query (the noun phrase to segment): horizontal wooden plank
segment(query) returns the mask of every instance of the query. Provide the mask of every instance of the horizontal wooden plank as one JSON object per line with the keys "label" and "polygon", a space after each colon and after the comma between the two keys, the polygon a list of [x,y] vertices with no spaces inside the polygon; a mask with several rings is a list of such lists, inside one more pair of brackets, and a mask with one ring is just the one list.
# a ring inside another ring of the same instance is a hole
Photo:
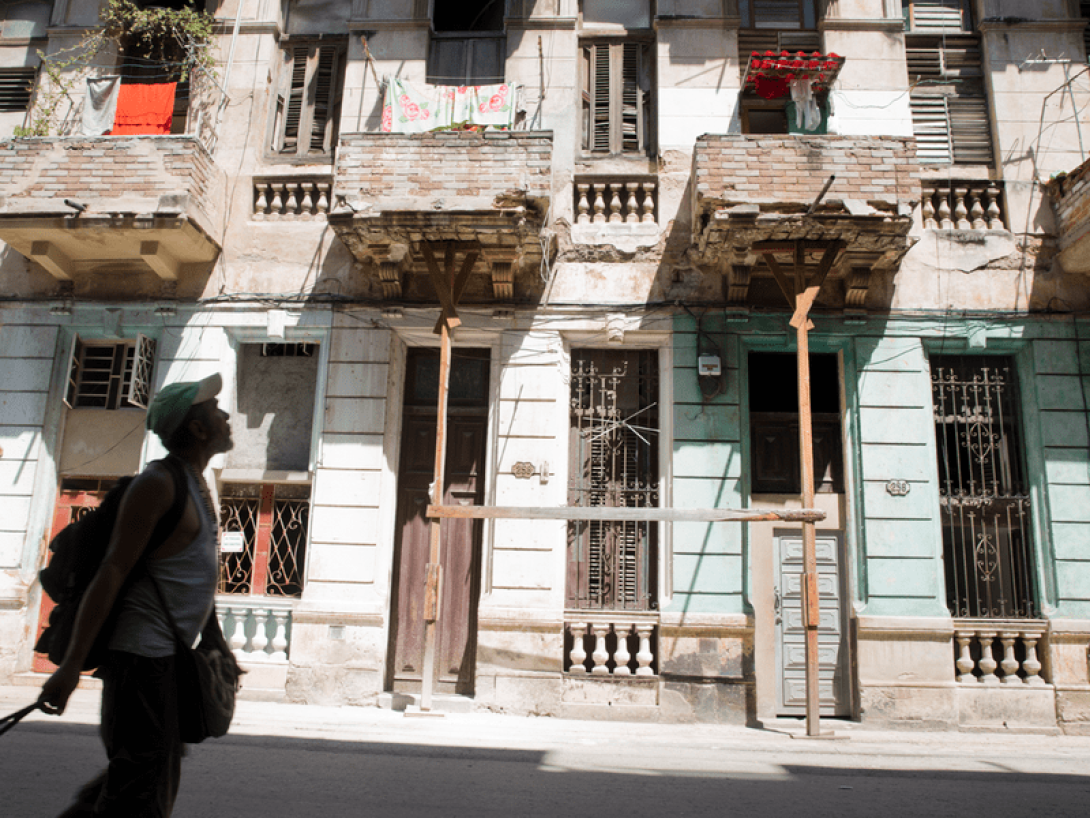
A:
{"label": "horizontal wooden plank", "polygon": [[746,522],[775,521],[812,522],[824,520],[827,514],[822,509],[708,509],[611,507],[533,506],[440,506],[428,505],[426,517],[435,518],[518,519],[648,522],[655,521],[678,522],[712,522],[723,521]]}

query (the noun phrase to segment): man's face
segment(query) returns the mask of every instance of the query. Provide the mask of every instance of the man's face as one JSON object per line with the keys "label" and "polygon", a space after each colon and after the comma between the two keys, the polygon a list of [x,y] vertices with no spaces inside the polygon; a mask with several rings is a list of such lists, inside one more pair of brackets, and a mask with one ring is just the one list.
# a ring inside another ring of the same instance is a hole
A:
{"label": "man's face", "polygon": [[206,441],[212,454],[225,452],[233,448],[233,443],[229,421],[229,414],[218,406],[218,401],[215,397],[198,405],[200,412],[200,418],[207,435]]}

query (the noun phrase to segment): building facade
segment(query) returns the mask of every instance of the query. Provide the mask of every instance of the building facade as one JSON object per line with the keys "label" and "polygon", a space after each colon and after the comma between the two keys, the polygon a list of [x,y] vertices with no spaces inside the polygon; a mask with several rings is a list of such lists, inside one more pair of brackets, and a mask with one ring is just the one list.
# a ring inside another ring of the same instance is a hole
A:
{"label": "building facade", "polygon": [[[429,491],[436,454],[439,312],[455,317],[444,505],[790,509],[801,506],[793,309],[806,287],[818,287],[810,339],[820,569],[822,713],[882,725],[1090,730],[1090,333],[1085,198],[1088,4],[1070,0],[646,0],[481,0],[446,10],[426,0],[229,0],[213,7],[215,69],[183,77],[170,57],[141,59],[127,39],[84,60],[66,57],[98,22],[98,4],[77,0],[9,4],[0,48],[0,626],[0,682],[36,683],[48,664],[32,648],[48,605],[36,580],[52,532],[163,450],[144,430],[144,408],[161,384],[221,372],[237,445],[211,464],[224,529],[219,609],[227,634],[249,668],[246,694],[301,702],[403,705],[421,690]],[[435,681],[442,705],[572,717],[751,723],[804,712],[800,524],[541,520],[445,520]],[[118,128],[134,93],[156,98],[173,81],[165,124]],[[92,132],[92,90],[116,74],[122,90],[112,133]],[[59,96],[46,134],[30,126]]]}

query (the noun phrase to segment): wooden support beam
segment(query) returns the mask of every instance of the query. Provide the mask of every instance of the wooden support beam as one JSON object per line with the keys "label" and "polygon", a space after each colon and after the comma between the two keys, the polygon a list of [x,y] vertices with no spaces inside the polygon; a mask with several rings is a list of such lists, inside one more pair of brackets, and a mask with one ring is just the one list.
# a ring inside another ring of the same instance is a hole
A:
{"label": "wooden support beam", "polygon": [[793,310],[795,306],[795,295],[792,283],[787,277],[771,251],[763,253],[764,258],[783,294]]}
{"label": "wooden support beam", "polygon": [[72,260],[53,243],[48,241],[34,241],[31,246],[30,259],[38,263],[48,272],[57,279],[63,281],[71,281],[72,267]]}
{"label": "wooden support beam", "polygon": [[530,506],[445,506],[433,504],[426,509],[426,516],[433,519],[444,518],[469,519],[525,519],[550,520],[648,522],[759,522],[763,521],[810,522],[824,520],[827,514],[822,510],[814,508],[788,509],[700,509],[643,507],[561,506],[534,507]]}
{"label": "wooden support beam", "polygon": [[[457,315],[450,280],[444,277],[429,242],[421,242],[421,251],[424,257],[438,299],[441,305],[446,325],[452,329],[462,324]],[[448,264],[446,271],[449,276],[452,272],[452,264]],[[448,243],[446,256],[450,256],[450,247]]]}

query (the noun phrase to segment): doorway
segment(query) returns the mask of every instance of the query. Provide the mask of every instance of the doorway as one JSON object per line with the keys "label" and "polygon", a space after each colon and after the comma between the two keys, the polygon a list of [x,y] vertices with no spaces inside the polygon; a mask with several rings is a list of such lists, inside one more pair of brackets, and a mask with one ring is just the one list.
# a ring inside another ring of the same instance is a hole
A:
{"label": "doorway", "polygon": [[[850,716],[852,707],[851,664],[848,636],[847,584],[845,580],[844,531],[847,523],[842,426],[840,364],[837,355],[816,353],[810,356],[815,505],[826,512],[826,519],[817,525],[816,541],[821,612],[819,628],[819,688],[822,716]],[[772,527],[754,527],[751,539],[759,709],[764,717],[804,715],[806,708],[805,681],[805,633],[801,600],[802,560],[802,528],[779,525]],[[781,508],[798,507],[801,499],[801,477],[796,357],[794,353],[752,352],[748,355],[749,484],[753,507]]]}
{"label": "doorway", "polygon": [[[392,610],[386,688],[397,692],[417,692],[421,690],[424,653],[424,590],[429,551],[429,521],[425,514],[434,473],[439,367],[438,350],[414,348],[407,355],[397,493]],[[474,695],[477,609],[480,591],[482,524],[480,520],[444,519],[441,524],[442,552],[442,585],[439,618],[436,624],[436,653],[434,689],[437,693]],[[452,354],[449,395],[445,480],[443,505],[477,505],[484,501],[490,358],[489,350],[455,349]]]}

